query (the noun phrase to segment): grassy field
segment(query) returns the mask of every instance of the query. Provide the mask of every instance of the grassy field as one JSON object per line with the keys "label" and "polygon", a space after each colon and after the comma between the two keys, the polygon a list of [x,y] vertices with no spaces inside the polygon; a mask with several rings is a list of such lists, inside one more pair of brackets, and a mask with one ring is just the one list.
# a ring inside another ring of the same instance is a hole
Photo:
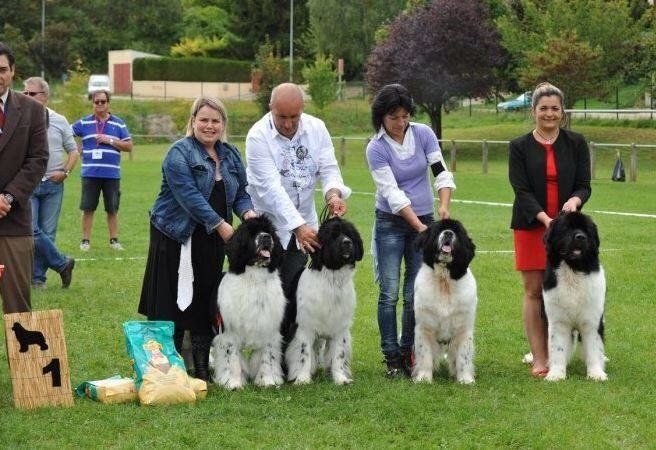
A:
{"label": "grassy field", "polygon": [[[353,329],[353,385],[338,388],[322,375],[308,387],[286,385],[279,389],[248,388],[239,392],[228,392],[212,384],[206,399],[190,405],[143,407],[136,404],[106,405],[76,398],[74,407],[21,411],[13,408],[4,341],[0,339],[0,448],[309,448],[326,447],[349,448],[493,448],[649,448],[656,439],[653,406],[656,390],[653,380],[656,333],[653,323],[654,269],[656,265],[656,162],[652,152],[641,151],[638,182],[614,183],[610,181],[614,151],[601,156],[590,202],[584,208],[597,221],[602,241],[601,257],[608,279],[606,352],[610,359],[607,383],[586,381],[584,366],[576,358],[567,381],[551,384],[530,377],[520,358],[526,350],[520,316],[520,277],[512,268],[512,239],[508,228],[512,193],[508,185],[504,146],[492,150],[487,175],[483,175],[476,145],[459,153],[451,215],[464,222],[478,248],[472,267],[478,282],[479,300],[475,334],[477,379],[475,386],[458,386],[441,371],[433,385],[416,385],[405,379],[388,381],[383,375],[376,318],[377,287],[372,280],[371,258],[366,254],[355,275],[358,303]],[[61,249],[77,259],[71,288],[62,291],[58,275],[50,271],[46,290],[33,292],[33,309],[63,309],[72,385],[114,374],[132,375],[121,326],[124,321],[143,318],[136,313],[148,242],[148,210],[158,190],[161,159],[166,146],[136,143],[132,160],[124,159],[119,235],[127,251],[119,253],[109,250],[104,215],[99,212],[94,223],[89,253],[79,252],[79,181],[77,169],[67,183],[57,242]],[[343,175],[355,192],[349,200],[348,218],[357,224],[367,244],[370,240],[374,188],[364,163],[363,140],[348,140]],[[505,140],[528,129],[526,122],[518,120],[487,127],[445,127],[445,138],[487,138],[484,132]],[[611,131],[627,141],[641,130]],[[608,132],[591,128],[582,130],[586,136]],[[645,138],[655,142],[653,128]]]}

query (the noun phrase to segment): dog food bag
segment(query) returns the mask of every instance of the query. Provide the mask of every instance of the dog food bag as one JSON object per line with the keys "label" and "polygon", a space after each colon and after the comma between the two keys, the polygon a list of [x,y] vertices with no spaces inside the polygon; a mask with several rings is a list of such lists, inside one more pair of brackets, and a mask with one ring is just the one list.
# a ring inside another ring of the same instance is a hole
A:
{"label": "dog food bag", "polygon": [[177,353],[173,341],[174,323],[167,321],[128,321],[123,324],[128,354],[132,360],[138,396],[141,404],[150,405],[189,402],[195,401],[196,396],[186,371],[182,357]]}
{"label": "dog food bag", "polygon": [[195,393],[197,399],[204,399],[207,394],[207,382],[201,379],[189,377],[189,381],[191,386]]}
{"label": "dog food bag", "polygon": [[105,379],[89,381],[86,381],[79,385],[75,390],[78,396],[87,396],[93,400],[108,404],[129,402],[137,400],[137,392],[134,379],[120,376],[121,375],[114,375]]}

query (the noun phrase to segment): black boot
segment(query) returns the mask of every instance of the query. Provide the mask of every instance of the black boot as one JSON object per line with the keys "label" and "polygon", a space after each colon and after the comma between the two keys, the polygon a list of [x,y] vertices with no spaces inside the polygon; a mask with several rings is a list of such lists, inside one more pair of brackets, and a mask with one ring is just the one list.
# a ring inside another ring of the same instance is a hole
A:
{"label": "black boot", "polygon": [[182,355],[183,346],[183,342],[185,330],[177,329],[176,327],[173,337],[174,345],[178,354]]}
{"label": "black boot", "polygon": [[411,348],[408,350],[401,350],[399,356],[402,370],[407,377],[412,377],[412,372],[414,365],[414,354]]}
{"label": "black boot", "polygon": [[208,370],[209,360],[209,353],[212,337],[210,334],[200,334],[192,332],[191,335],[192,353],[194,364],[195,377],[206,381],[210,383],[209,368]]}
{"label": "black boot", "polygon": [[396,378],[400,377],[403,373],[400,353],[396,352],[392,352],[394,353],[384,354],[385,358],[386,370],[385,375],[389,378]]}

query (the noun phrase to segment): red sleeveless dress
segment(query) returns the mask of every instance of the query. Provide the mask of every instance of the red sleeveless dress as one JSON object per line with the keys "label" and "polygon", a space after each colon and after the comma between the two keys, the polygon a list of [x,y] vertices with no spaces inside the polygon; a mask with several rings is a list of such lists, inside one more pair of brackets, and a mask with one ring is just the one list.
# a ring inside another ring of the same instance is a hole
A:
{"label": "red sleeveless dress", "polygon": [[[546,228],[542,225],[533,229],[521,229],[513,230],[514,245],[515,251],[515,269],[520,271],[531,270],[544,270],[546,263],[546,254],[543,242],[543,235]],[[552,219],[558,214],[558,193],[557,174],[553,148],[552,144],[541,144],[546,153],[546,206],[545,211]]]}

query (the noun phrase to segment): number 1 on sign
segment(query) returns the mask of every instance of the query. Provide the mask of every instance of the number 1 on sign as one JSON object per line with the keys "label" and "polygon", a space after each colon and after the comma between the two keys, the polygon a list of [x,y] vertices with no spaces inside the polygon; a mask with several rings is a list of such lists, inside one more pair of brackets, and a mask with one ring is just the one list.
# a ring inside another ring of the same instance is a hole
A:
{"label": "number 1 on sign", "polygon": [[43,367],[42,374],[46,374],[50,372],[52,375],[52,387],[61,387],[61,381],[60,362],[59,358],[53,358],[49,364]]}

